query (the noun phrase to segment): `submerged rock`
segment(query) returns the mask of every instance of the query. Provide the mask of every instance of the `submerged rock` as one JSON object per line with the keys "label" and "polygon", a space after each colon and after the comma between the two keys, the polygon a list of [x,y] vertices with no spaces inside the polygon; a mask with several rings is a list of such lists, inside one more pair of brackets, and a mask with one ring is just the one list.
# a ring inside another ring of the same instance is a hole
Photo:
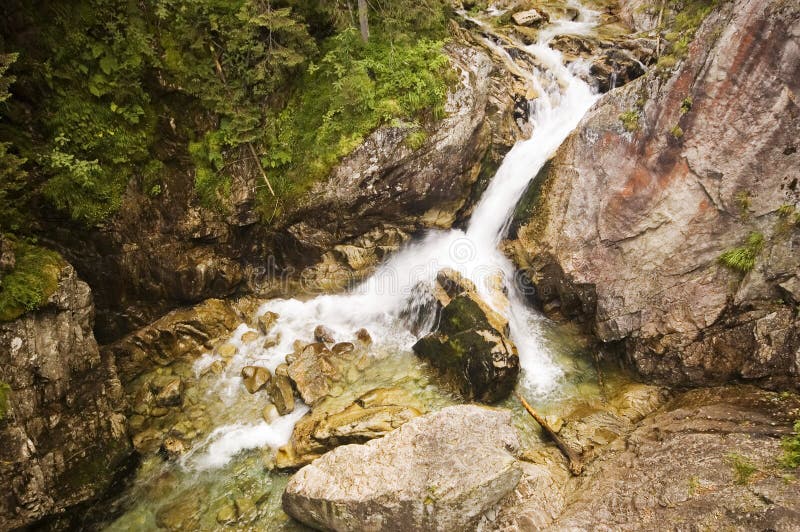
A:
{"label": "submerged rock", "polygon": [[298,472],[290,481],[283,496],[283,509],[294,518],[312,527],[325,530],[461,530],[474,525],[481,515],[515,487],[523,472],[513,453],[518,452],[519,443],[508,412],[470,405],[448,407],[436,413],[416,418],[382,438],[364,444],[339,447]]}
{"label": "submerged rock", "polygon": [[363,395],[345,408],[331,413],[325,402],[300,420],[296,425],[289,443],[280,449],[277,456],[277,467],[282,468],[295,468],[307,464],[337,446],[352,443],[363,443],[386,434],[421,414],[423,408],[411,393],[399,388],[378,388]]}
{"label": "submerged rock", "polygon": [[437,329],[418,341],[413,347],[415,353],[430,361],[432,365],[443,371],[464,396],[470,399],[486,402],[493,402],[501,400],[508,396],[515,385],[519,372],[519,360],[515,346],[508,336],[508,321],[480,298],[473,283],[453,270],[446,269],[439,272],[434,293],[441,306]]}
{"label": "submerged rock", "polygon": [[276,312],[269,311],[264,314],[257,317],[257,326],[262,335],[267,335],[271,331],[280,316]]}

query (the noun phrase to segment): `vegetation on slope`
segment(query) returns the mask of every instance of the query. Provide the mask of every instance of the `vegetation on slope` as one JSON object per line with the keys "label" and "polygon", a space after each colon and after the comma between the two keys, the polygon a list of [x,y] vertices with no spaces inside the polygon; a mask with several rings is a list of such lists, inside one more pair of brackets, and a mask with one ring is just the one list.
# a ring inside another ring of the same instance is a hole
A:
{"label": "vegetation on slope", "polygon": [[10,273],[0,274],[0,322],[13,320],[27,311],[34,310],[43,304],[57,290],[59,273],[63,265],[63,261],[57,253],[19,240],[15,246],[16,265]]}

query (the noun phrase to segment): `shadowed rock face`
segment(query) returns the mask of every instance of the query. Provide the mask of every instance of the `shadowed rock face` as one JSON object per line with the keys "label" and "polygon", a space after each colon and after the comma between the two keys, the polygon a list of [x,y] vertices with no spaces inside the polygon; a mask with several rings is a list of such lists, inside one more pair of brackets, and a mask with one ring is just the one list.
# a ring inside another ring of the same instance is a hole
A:
{"label": "shadowed rock face", "polygon": [[446,408],[436,413],[416,418],[382,438],[364,444],[339,447],[302,469],[290,480],[283,497],[284,510],[301,522],[322,530],[439,530],[443,531],[460,530],[471,525],[489,508],[515,487],[521,475],[521,469],[514,455],[520,449],[509,412],[467,405]]}
{"label": "shadowed rock face", "polygon": [[0,381],[9,384],[8,411],[0,423],[0,483],[4,488],[0,494],[0,529],[6,530],[24,526],[101,495],[132,451],[124,410],[124,395],[112,357],[100,354],[92,330],[94,308],[89,287],[79,279],[72,267],[67,265],[60,272],[58,288],[42,308],[13,321],[0,324]]}
{"label": "shadowed rock face", "polygon": [[[794,216],[800,209],[800,109],[797,102],[800,95],[800,7],[791,2],[742,0],[725,4],[704,22],[685,59],[667,80],[653,72],[601,100],[538,178],[532,201],[521,210],[514,247],[518,263],[531,269],[544,307],[567,317],[588,317],[601,341],[624,343],[629,356],[641,373],[663,381],[702,384],[742,377],[776,385],[798,385],[798,324],[794,315],[792,290],[800,273],[800,234]],[[717,259],[727,250],[743,245],[751,233],[763,234],[765,242],[753,270],[745,274],[725,268]],[[621,117],[638,117],[626,128]]]}

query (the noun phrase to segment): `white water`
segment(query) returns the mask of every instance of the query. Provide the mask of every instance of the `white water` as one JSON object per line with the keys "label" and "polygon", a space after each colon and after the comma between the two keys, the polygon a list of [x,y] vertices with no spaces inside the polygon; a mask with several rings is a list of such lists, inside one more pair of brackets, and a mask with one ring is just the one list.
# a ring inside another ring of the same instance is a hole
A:
{"label": "white water", "polygon": [[[280,335],[280,344],[266,351],[260,347],[261,342],[241,343],[240,338],[248,329],[244,324],[236,330],[231,341],[240,349],[212,392],[227,405],[241,392],[239,373],[244,365],[256,363],[274,369],[292,349],[292,344],[297,338],[311,341],[314,328],[321,323],[332,329],[339,341],[350,341],[358,329],[366,327],[375,341],[375,348],[383,353],[406,352],[432,324],[417,324],[417,334],[412,333],[408,317],[416,315],[431,299],[430,291],[438,271],[445,267],[453,268],[474,281],[482,295],[489,296],[489,288],[499,274],[509,295],[510,308],[496,310],[508,315],[512,339],[517,346],[523,371],[520,385],[531,395],[544,396],[556,387],[562,372],[545,350],[536,332],[536,321],[542,319],[528,308],[514,281],[515,268],[498,249],[517,201],[529,183],[574,128],[596,99],[589,86],[564,65],[560,53],[547,45],[550,40],[559,34],[586,34],[593,26],[597,14],[582,8],[578,21],[555,21],[542,32],[539,42],[525,48],[538,66],[527,80],[540,96],[531,102],[532,137],[518,143],[510,150],[475,210],[466,230],[431,231],[419,240],[408,245],[380,266],[374,275],[346,294],[320,296],[307,301],[293,299],[273,300],[262,306],[258,313],[273,311],[280,315],[273,332]],[[306,410],[303,404],[300,409],[269,424],[261,421],[219,427],[182,461],[189,468],[204,469],[222,466],[240,450],[268,445],[277,447],[287,442],[293,425]],[[198,361],[195,368],[198,372],[217,358],[209,353]],[[486,40],[495,53],[508,55],[500,46]]]}

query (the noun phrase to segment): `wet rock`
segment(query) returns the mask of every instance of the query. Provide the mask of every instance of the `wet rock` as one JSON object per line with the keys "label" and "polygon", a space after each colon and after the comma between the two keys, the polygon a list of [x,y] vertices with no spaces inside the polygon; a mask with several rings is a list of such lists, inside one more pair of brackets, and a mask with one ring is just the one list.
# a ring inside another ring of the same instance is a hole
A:
{"label": "wet rock", "polygon": [[276,371],[275,375],[271,380],[268,390],[269,396],[277,411],[281,415],[285,415],[294,411],[295,403],[291,382],[287,376],[280,374]]}
{"label": "wet rock", "polygon": [[175,460],[185,453],[187,449],[184,441],[179,438],[171,436],[167,436],[162,443],[159,449],[159,453],[167,460]]}
{"label": "wet rock", "polygon": [[220,346],[216,349],[216,353],[220,356],[226,359],[232,358],[236,355],[238,350],[234,344],[227,343]]}
{"label": "wet rock", "polygon": [[270,423],[274,422],[281,415],[278,411],[276,406],[271,403],[263,408],[262,413],[262,417],[266,423]]}
{"label": "wet rock", "polygon": [[184,386],[181,377],[161,376],[154,379],[151,383],[151,389],[154,395],[154,401],[156,405],[163,407],[180,406],[183,401],[183,394]]}
{"label": "wet rock", "polygon": [[337,356],[345,356],[351,354],[355,349],[355,344],[348,342],[341,342],[343,343],[338,343],[334,345],[331,349],[332,353]]}
{"label": "wet rock", "polygon": [[357,341],[366,346],[372,345],[372,339],[370,333],[364,328],[360,328],[355,334]]}
{"label": "wet rock", "polygon": [[412,530],[450,530],[467,529],[508,492],[514,489],[522,474],[521,468],[514,455],[519,445],[509,413],[475,406],[464,405],[446,408],[439,412],[416,418],[382,438],[364,444],[339,447],[302,469],[291,478],[283,497],[283,507],[288,514],[313,528],[343,530],[385,529]]}
{"label": "wet rock", "polygon": [[281,363],[276,367],[275,371],[275,375],[285,376],[288,377],[289,375],[289,365],[285,363]]}
{"label": "wet rock", "polygon": [[549,17],[547,14],[536,9],[531,9],[529,10],[521,11],[514,13],[511,17],[515,24],[522,26],[526,26],[533,27],[538,26],[546,22],[549,22]]}
{"label": "wet rock", "polygon": [[253,331],[246,331],[241,337],[242,344],[243,343],[250,343],[258,339],[259,338],[259,334],[257,332]]}
{"label": "wet rock", "polygon": [[337,355],[329,350],[323,343],[317,343],[306,346],[297,358],[288,368],[288,373],[304,402],[313,405],[331,392],[332,385],[341,380],[342,376],[338,366],[342,363],[344,355]]}
{"label": "wet rock", "polygon": [[255,505],[251,499],[246,497],[242,497],[235,499],[235,506],[238,517],[241,518],[246,516],[255,510]]}
{"label": "wet rock", "polygon": [[162,528],[171,531],[179,531],[197,529],[203,512],[205,509],[205,498],[202,494],[192,491],[178,495],[177,499],[163,507],[156,514],[156,524]]}
{"label": "wet rock", "polygon": [[227,525],[235,523],[237,515],[236,514],[236,509],[232,504],[227,504],[218,511],[216,515],[216,519],[219,524]]}
{"label": "wet rock", "polygon": [[163,432],[153,428],[149,428],[134,435],[132,439],[132,443],[137,452],[143,455],[152,453],[159,449],[163,436]]}
{"label": "wet rock", "polygon": [[253,394],[267,386],[271,379],[271,375],[268,369],[260,366],[245,366],[241,371],[241,375],[245,386],[249,393]]}
{"label": "wet rock", "polygon": [[262,345],[263,349],[270,349],[280,344],[281,336],[278,332],[278,334],[270,336],[266,339]]}
{"label": "wet rock", "polygon": [[338,446],[353,443],[363,443],[369,440],[383,436],[421,414],[423,409],[419,402],[408,392],[399,388],[379,388],[364,394],[343,409],[331,411],[325,401],[301,419],[296,425],[289,443],[278,451],[277,466],[282,469],[299,467],[308,463],[328,451]]}
{"label": "wet rock", "polygon": [[263,335],[267,335],[272,329],[280,316],[276,313],[271,311],[269,311],[264,314],[257,317],[257,325],[259,330]]}
{"label": "wet rock", "polygon": [[333,331],[323,325],[318,325],[314,331],[314,337],[317,342],[331,344],[335,343],[335,340]]}
{"label": "wet rock", "polygon": [[590,72],[597,81],[600,92],[606,92],[617,87],[620,87],[644,75],[645,71],[645,67],[640,60],[631,53],[623,49],[612,48],[604,51],[601,55],[594,60],[590,68]]}
{"label": "wet rock", "polygon": [[507,337],[508,321],[483,301],[475,290],[474,284],[453,270],[442,270],[437,277],[437,287],[433,293],[442,306],[436,330],[419,340],[413,347],[416,354],[430,361],[433,366],[441,370],[449,381],[467,398],[485,402],[496,402],[508,396],[516,383],[519,372],[519,359],[513,342]]}

